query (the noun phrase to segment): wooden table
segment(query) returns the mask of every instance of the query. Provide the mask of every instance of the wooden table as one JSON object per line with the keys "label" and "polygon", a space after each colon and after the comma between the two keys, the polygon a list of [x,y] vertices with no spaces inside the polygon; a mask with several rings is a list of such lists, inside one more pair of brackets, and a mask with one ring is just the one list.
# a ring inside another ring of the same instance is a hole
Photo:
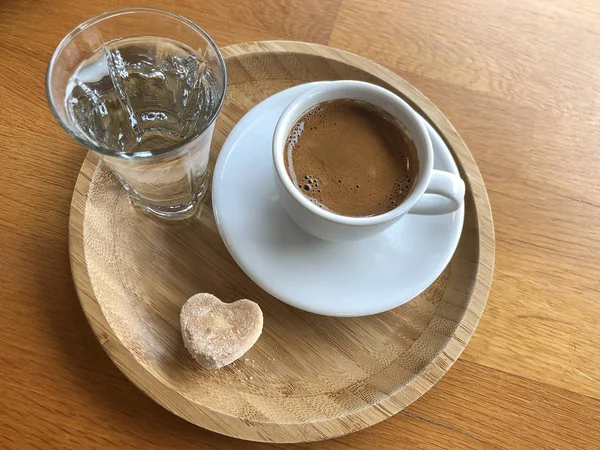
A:
{"label": "wooden table", "polygon": [[[252,40],[283,39],[310,41],[344,49],[375,60],[405,77],[440,107],[462,135],[478,163],[487,186],[493,209],[497,240],[495,280],[483,319],[465,353],[436,387],[402,413],[370,429],[329,442],[297,446],[303,448],[600,448],[600,4],[595,0],[455,0],[303,0],[131,1],[126,4],[155,6],[179,12],[202,26],[220,46]],[[97,343],[81,311],[69,270],[67,228],[71,194],[85,151],[66,135],[53,118],[46,104],[44,76],[49,58],[63,35],[86,18],[122,5],[116,0],[83,1],[80,7],[67,0],[4,0],[0,5],[0,295],[0,448],[268,448],[210,433],[181,420],[149,400],[118,371]]]}

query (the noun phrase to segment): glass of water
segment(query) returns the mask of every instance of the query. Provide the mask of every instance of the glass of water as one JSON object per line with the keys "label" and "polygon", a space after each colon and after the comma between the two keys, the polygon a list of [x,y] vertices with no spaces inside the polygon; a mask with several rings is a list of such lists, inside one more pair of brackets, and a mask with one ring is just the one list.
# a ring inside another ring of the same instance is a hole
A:
{"label": "glass of water", "polygon": [[210,148],[216,118],[224,102],[227,82],[224,60],[218,48],[210,37],[194,23],[176,14],[149,8],[129,8],[106,12],[79,25],[62,40],[52,56],[47,73],[47,96],[51,110],[67,133],[88,148],[97,153],[127,190],[134,205],[142,210],[164,218],[176,219],[189,217],[194,214],[208,187],[208,167]]}

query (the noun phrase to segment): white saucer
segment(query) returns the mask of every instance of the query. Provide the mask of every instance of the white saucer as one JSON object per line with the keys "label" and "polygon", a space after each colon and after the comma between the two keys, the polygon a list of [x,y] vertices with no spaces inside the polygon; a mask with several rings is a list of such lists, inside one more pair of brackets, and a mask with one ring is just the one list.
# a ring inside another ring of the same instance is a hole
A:
{"label": "white saucer", "polygon": [[[379,313],[401,305],[418,295],[434,282],[449,262],[457,246],[463,226],[464,206],[455,213],[439,216],[424,216],[408,215],[397,224],[375,237],[352,243],[335,243],[323,241],[306,233],[295,224],[283,208],[276,193],[271,142],[276,123],[283,110],[297,96],[315,83],[290,88],[263,101],[246,114],[230,133],[220,152],[214,172],[212,196],[215,219],[221,235],[230,253],[243,270],[263,289],[282,301],[300,309],[329,316],[359,316]],[[458,170],[446,145],[431,126],[426,124],[434,146],[435,168],[458,174]]]}

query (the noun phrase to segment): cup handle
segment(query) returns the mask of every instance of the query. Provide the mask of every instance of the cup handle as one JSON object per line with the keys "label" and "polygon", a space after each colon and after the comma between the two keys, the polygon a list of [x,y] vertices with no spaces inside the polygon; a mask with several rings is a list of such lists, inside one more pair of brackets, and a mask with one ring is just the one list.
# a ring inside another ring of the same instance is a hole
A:
{"label": "cup handle", "polygon": [[423,196],[417,202],[409,212],[410,214],[425,215],[438,215],[451,213],[459,209],[463,204],[465,192],[465,185],[463,180],[458,176],[448,172],[433,169],[428,186]]}

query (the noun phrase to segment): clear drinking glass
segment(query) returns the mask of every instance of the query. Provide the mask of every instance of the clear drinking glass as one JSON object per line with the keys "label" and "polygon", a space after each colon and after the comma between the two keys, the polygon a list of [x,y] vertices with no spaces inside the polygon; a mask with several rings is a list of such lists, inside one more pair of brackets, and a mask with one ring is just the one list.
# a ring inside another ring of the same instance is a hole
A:
{"label": "clear drinking glass", "polygon": [[52,56],[47,73],[47,96],[51,110],[68,134],[99,155],[127,190],[133,203],[142,210],[166,218],[184,218],[193,215],[208,186],[208,162],[215,120],[224,102],[227,82],[224,60],[213,40],[200,28],[189,20],[169,12],[147,8],[129,8],[106,12],[79,25],[62,40]]}

